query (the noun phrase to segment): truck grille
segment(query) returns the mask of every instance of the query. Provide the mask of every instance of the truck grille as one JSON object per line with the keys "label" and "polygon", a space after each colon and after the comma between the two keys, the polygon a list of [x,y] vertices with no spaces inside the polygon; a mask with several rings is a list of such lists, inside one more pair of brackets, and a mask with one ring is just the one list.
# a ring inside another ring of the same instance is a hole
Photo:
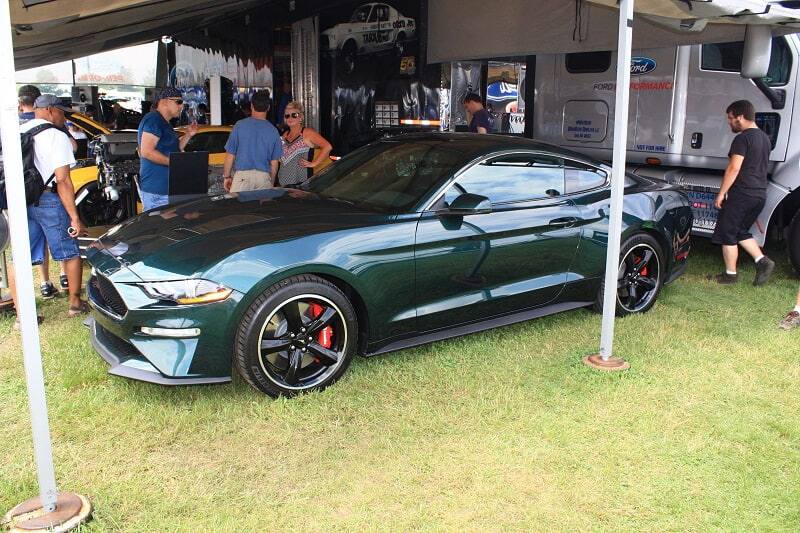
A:
{"label": "truck grille", "polygon": [[123,300],[114,286],[115,285],[102,275],[95,275],[90,280],[90,291],[89,295],[93,302],[100,307],[109,311],[121,317],[126,314],[127,308]]}

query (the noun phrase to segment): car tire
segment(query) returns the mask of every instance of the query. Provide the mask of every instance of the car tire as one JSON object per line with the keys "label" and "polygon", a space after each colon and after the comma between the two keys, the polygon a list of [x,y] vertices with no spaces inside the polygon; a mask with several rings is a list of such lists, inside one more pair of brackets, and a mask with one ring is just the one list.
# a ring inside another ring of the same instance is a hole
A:
{"label": "car tire", "polygon": [[[666,265],[662,248],[654,237],[645,233],[640,233],[630,236],[621,244],[618,280],[617,302],[615,314],[620,317],[645,312],[652,308],[663,285],[666,273]],[[602,312],[603,306],[605,277],[600,285],[593,308],[598,312]]]}
{"label": "car tire", "polygon": [[796,274],[800,275],[800,209],[793,216],[789,225],[787,237],[787,249],[790,262]]}
{"label": "car tire", "polygon": [[314,390],[321,390],[338,380],[347,369],[356,350],[358,328],[355,310],[345,295],[331,283],[314,275],[300,275],[285,279],[267,289],[256,298],[243,315],[235,337],[233,365],[242,378],[257,390],[273,397],[289,397]]}

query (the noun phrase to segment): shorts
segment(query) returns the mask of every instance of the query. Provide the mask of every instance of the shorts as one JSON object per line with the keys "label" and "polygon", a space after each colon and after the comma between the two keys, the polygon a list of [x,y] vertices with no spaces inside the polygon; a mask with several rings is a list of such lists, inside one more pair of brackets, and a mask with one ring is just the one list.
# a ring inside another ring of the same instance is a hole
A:
{"label": "shorts", "polygon": [[31,254],[32,264],[40,264],[44,261],[45,246],[47,245],[54,260],[59,261],[65,261],[79,256],[80,252],[77,239],[70,236],[67,231],[71,224],[70,218],[63,206],[59,196],[55,193],[46,191],[41,194],[38,207],[30,204],[27,208],[29,239]]}
{"label": "shorts", "polygon": [[714,233],[712,237],[712,243],[720,245],[735,245],[742,241],[752,238],[750,230],[765,205],[766,199],[761,196],[751,196],[748,192],[730,191],[719,213]]}
{"label": "shorts", "polygon": [[270,173],[254,169],[252,170],[238,170],[233,173],[232,178],[232,182],[230,192],[235,193],[235,192],[259,190],[272,188],[272,181]]}
{"label": "shorts", "polygon": [[139,189],[139,196],[142,202],[143,210],[148,211],[169,204],[169,196],[167,195],[146,192]]}

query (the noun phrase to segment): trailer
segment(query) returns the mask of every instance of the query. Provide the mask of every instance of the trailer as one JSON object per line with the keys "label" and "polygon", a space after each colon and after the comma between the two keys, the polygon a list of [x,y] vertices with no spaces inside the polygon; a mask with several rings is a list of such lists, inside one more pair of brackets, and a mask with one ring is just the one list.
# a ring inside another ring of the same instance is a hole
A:
{"label": "trailer", "polygon": [[[734,42],[635,50],[631,62],[630,107],[627,153],[628,169],[636,174],[660,178],[683,187],[691,198],[694,215],[693,235],[710,238],[714,230],[718,212],[713,204],[728,160],[728,151],[734,136],[726,123],[725,110],[735,100],[748,99],[756,106],[756,123],[770,138],[772,144],[766,204],[750,232],[762,246],[768,241],[786,243],[793,268],[800,272],[800,131],[792,125],[800,123],[796,106],[800,60],[800,40],[797,33],[773,38],[768,72],[764,78],[749,79],[740,74],[745,43]],[[600,52],[538,55],[536,59],[533,133],[535,138],[606,160],[612,157],[616,53]]]}

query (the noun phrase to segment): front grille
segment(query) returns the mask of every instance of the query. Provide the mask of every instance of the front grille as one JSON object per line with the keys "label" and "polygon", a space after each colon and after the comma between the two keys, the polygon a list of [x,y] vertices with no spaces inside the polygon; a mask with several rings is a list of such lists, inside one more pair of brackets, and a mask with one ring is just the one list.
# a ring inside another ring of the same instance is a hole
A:
{"label": "front grille", "polygon": [[95,303],[101,307],[110,311],[119,316],[123,316],[127,313],[127,308],[123,300],[114,286],[115,285],[102,275],[96,275],[91,278],[90,283],[94,290],[92,295]]}

